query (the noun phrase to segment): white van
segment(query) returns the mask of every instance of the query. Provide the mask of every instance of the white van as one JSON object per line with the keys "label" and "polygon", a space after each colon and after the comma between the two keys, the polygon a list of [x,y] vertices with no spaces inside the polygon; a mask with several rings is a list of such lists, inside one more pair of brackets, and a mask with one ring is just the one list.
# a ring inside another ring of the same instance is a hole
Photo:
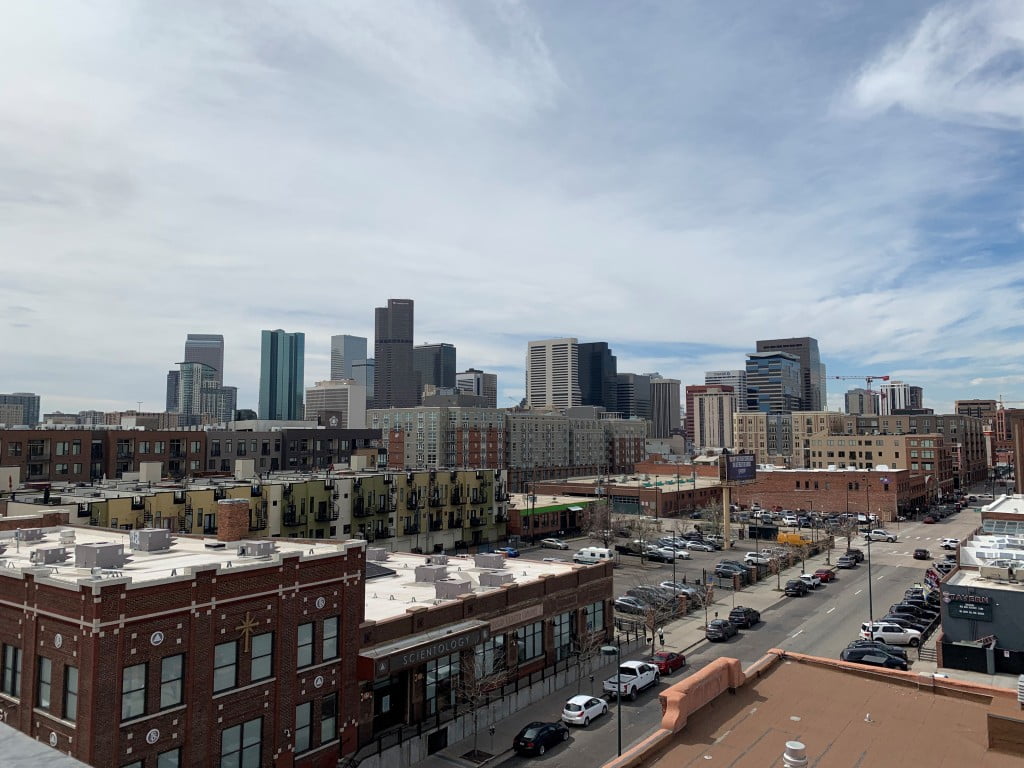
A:
{"label": "white van", "polygon": [[595,547],[586,547],[579,550],[573,557],[573,562],[580,564],[590,564],[606,562],[615,562],[615,554],[613,550],[607,548]]}

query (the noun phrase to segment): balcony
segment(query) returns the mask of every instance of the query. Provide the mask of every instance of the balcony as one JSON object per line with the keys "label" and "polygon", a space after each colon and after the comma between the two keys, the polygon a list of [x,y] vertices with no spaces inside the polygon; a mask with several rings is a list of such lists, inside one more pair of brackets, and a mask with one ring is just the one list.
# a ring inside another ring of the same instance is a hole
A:
{"label": "balcony", "polygon": [[414,524],[406,524],[403,529],[404,535],[414,535],[420,533],[420,529],[418,525]]}
{"label": "balcony", "polygon": [[373,536],[378,539],[385,539],[394,538],[394,533],[389,530],[382,529],[380,530],[376,530],[373,532]]}
{"label": "balcony", "polygon": [[452,492],[450,499],[450,503],[453,505],[462,505],[466,503],[466,499],[458,492]]}
{"label": "balcony", "polygon": [[339,513],[336,505],[333,505],[334,509],[324,510],[318,510],[315,515],[316,522],[325,522],[334,521],[339,519]]}
{"label": "balcony", "polygon": [[495,514],[495,523],[507,523],[509,520],[509,516],[507,512],[499,512]]}
{"label": "balcony", "polygon": [[431,520],[428,525],[430,531],[439,531],[443,529],[443,520]]}
{"label": "balcony", "polygon": [[435,493],[428,498],[428,506],[434,508],[442,506],[442,500],[439,494]]}
{"label": "balcony", "polygon": [[470,527],[480,527],[486,525],[486,520],[481,517],[470,517]]}
{"label": "balcony", "polygon": [[185,459],[186,455],[185,451],[179,448],[172,448],[169,453],[169,459]]}
{"label": "balcony", "polygon": [[411,511],[416,510],[418,506],[417,501],[415,494],[410,494],[406,500],[406,509]]}
{"label": "balcony", "polygon": [[362,498],[357,498],[353,507],[353,516],[357,518],[363,518],[371,516],[374,514],[372,506],[366,505]]}

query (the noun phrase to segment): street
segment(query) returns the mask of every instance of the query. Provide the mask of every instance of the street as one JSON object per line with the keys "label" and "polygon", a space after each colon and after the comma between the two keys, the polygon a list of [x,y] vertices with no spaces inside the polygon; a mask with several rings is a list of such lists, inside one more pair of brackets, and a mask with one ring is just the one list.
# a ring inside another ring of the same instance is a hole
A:
{"label": "street", "polygon": [[[657,729],[661,715],[658,692],[722,655],[738,658],[746,668],[772,647],[834,658],[858,635],[860,624],[868,620],[869,567],[866,561],[854,569],[838,571],[838,580],[821,586],[803,597],[786,598],[774,590],[774,578],[736,594],[735,604],[740,605],[757,590],[760,600],[772,603],[761,609],[762,622],[723,643],[701,642],[687,653],[687,668],[663,678],[656,688],[641,694],[637,702],[621,702],[623,748]],[[974,510],[966,510],[937,524],[902,523],[895,544],[876,542],[871,545],[871,593],[875,617],[881,617],[892,603],[900,601],[906,588],[919,581],[932,560],[918,561],[911,557],[916,547],[929,548],[933,559],[942,559],[946,552],[938,545],[943,537],[963,538],[978,525],[979,515]],[[578,766],[584,753],[596,763],[616,753],[618,702],[611,701],[609,716],[600,718],[586,728],[571,728],[569,741],[540,757],[509,756],[499,765],[515,766],[533,762],[554,768]],[[649,563],[640,566],[638,558],[625,557],[615,576],[616,597],[638,583],[656,583],[672,578],[672,565]],[[677,562],[676,576],[692,582],[722,558],[741,560],[745,552],[754,550],[754,542],[745,539],[726,552],[692,552],[693,560]],[[680,634],[673,625],[703,625],[703,612],[697,611],[666,626],[667,637]],[[730,591],[718,591],[713,610],[726,617],[734,599]],[[537,720],[557,720],[561,711],[535,711]],[[798,574],[798,566],[782,573],[781,582]],[[842,539],[832,554],[833,562],[847,543]],[[867,546],[862,536],[852,543],[867,553]],[[600,693],[601,677],[596,679],[594,693]],[[640,650],[627,658],[643,658]],[[910,659],[916,659],[916,653],[908,648]],[[681,650],[667,643],[666,650]],[[508,745],[496,744],[498,752]]]}

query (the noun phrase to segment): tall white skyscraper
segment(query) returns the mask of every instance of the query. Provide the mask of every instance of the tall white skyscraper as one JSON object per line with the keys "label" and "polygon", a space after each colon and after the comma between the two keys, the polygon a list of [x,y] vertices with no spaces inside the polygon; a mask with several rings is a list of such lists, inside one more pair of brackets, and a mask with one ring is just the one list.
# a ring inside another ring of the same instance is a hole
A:
{"label": "tall white skyscraper", "polygon": [[349,335],[332,335],[331,340],[331,368],[330,379],[336,381],[357,378],[353,370],[354,364],[363,363],[367,360],[367,338]]}
{"label": "tall white skyscraper", "polygon": [[902,381],[889,381],[880,385],[880,415],[891,415],[897,411],[921,406],[914,403],[915,399],[912,392],[915,388]]}
{"label": "tall white skyscraper", "polygon": [[573,338],[528,341],[526,372],[526,402],[528,408],[539,410],[558,410],[580,405],[582,399],[579,383],[578,340]]}
{"label": "tall white skyscraper", "polygon": [[732,448],[734,444],[733,417],[737,410],[737,398],[727,385],[722,386],[706,385],[704,391],[696,392],[692,395],[694,446],[697,450]]}
{"label": "tall white skyscraper", "polygon": [[364,384],[355,380],[350,379],[339,381],[321,381],[316,383],[314,387],[306,389],[305,416],[306,420],[319,420],[321,426],[327,426],[351,429],[364,429],[366,424],[366,389]]}
{"label": "tall white skyscraper", "polygon": [[733,388],[737,410],[745,410],[747,398],[747,374],[745,368],[735,370],[721,370],[705,372],[705,385],[727,385]]}

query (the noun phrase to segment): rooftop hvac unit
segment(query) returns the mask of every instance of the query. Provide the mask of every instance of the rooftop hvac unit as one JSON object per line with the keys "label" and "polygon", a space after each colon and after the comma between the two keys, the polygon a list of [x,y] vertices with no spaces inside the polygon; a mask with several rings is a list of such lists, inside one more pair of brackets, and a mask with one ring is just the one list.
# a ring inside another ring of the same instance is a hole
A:
{"label": "rooftop hvac unit", "polygon": [[152,552],[168,550],[173,542],[170,531],[162,528],[149,528],[145,529],[138,529],[130,531],[130,546],[132,550]]}
{"label": "rooftop hvac unit", "polygon": [[426,556],[426,564],[431,565],[447,565],[448,561],[448,555],[444,554],[434,554]]}
{"label": "rooftop hvac unit", "polygon": [[474,555],[474,562],[476,567],[488,569],[501,570],[506,567],[505,558],[503,555],[494,553],[479,553]]}
{"label": "rooftop hvac unit", "polygon": [[44,531],[40,528],[22,528],[16,530],[15,536],[16,540],[27,542],[42,541],[44,536]]}
{"label": "rooftop hvac unit", "polygon": [[384,562],[387,558],[387,550],[382,547],[367,547],[366,552],[366,560],[369,562]]}
{"label": "rooftop hvac unit", "polygon": [[269,558],[276,552],[276,544],[272,541],[260,540],[262,541],[255,541],[243,542],[238,545],[237,553],[239,557],[256,558]]}
{"label": "rooftop hvac unit", "polygon": [[92,568],[97,567],[105,569],[118,569],[124,567],[127,561],[124,551],[124,545],[112,542],[89,542],[76,545],[75,552],[75,566],[79,568]]}
{"label": "rooftop hvac unit", "polygon": [[514,583],[514,577],[511,571],[503,570],[501,571],[488,571],[480,574],[480,582],[481,586],[494,587],[499,587],[504,584]]}
{"label": "rooftop hvac unit", "polygon": [[419,583],[426,582],[437,582],[447,577],[447,566],[443,565],[418,565],[415,569],[415,581]]}
{"label": "rooftop hvac unit", "polygon": [[59,537],[61,545],[69,546],[74,544],[76,535],[75,531],[72,529],[64,529],[60,531]]}
{"label": "rooftop hvac unit", "polygon": [[446,579],[435,582],[435,597],[438,599],[454,599],[462,595],[472,593],[472,582],[467,579]]}
{"label": "rooftop hvac unit", "polygon": [[51,545],[47,546],[41,546],[33,550],[30,555],[30,562],[36,565],[50,565],[64,562],[68,559],[67,550],[65,547],[57,545]]}

